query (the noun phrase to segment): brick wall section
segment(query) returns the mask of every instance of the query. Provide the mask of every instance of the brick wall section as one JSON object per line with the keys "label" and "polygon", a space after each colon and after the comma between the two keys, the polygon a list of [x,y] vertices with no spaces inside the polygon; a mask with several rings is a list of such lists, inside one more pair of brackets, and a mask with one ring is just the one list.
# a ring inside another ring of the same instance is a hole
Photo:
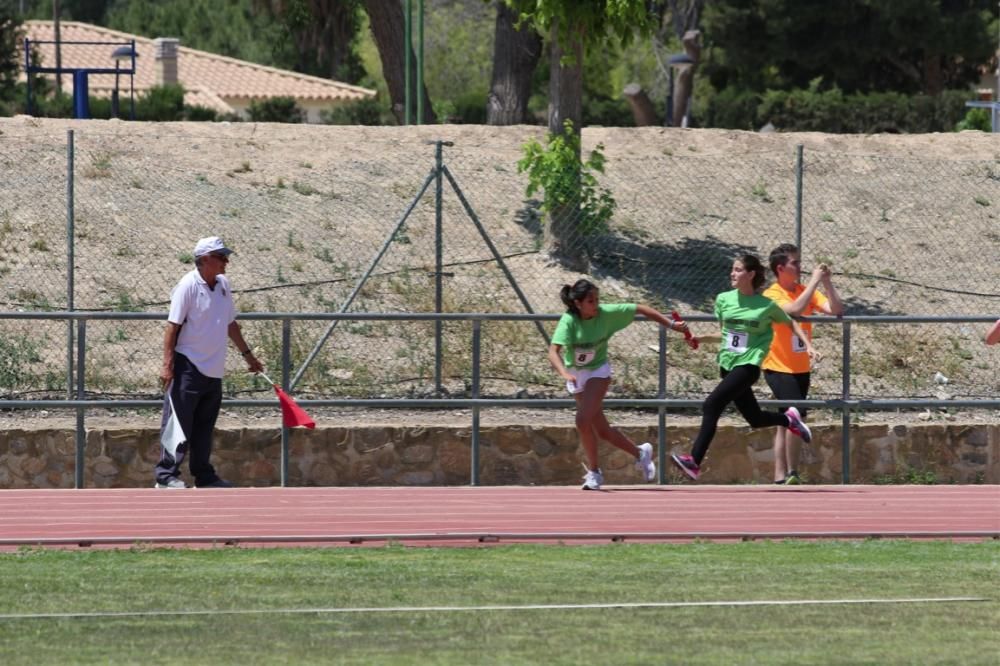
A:
{"label": "brick wall section", "polygon": [[[462,485],[470,483],[471,434],[469,428],[366,426],[293,431],[290,438],[289,483],[293,486],[413,485]],[[1000,483],[1000,424],[852,425],[851,476],[853,483],[864,483],[910,470],[934,473],[939,483]],[[481,482],[485,485],[573,485],[580,480],[582,454],[574,428],[555,426],[502,426],[481,429]],[[0,432],[0,488],[73,488],[75,436],[72,430],[9,430]],[[157,432],[151,429],[88,430],[86,439],[85,488],[152,486],[152,469],[158,456]],[[275,486],[280,484],[280,433],[273,429],[218,430],[213,458],[220,475],[240,486]],[[771,479],[773,431],[721,426],[708,458],[702,480],[706,483],[769,483]],[[839,426],[813,426],[814,442],[803,449],[801,470],[812,483],[839,483],[841,479],[841,439]],[[639,483],[629,456],[602,443],[602,461],[607,484]],[[668,452],[686,451],[696,428],[670,427],[667,436]],[[622,428],[635,442],[656,441],[656,428]]]}

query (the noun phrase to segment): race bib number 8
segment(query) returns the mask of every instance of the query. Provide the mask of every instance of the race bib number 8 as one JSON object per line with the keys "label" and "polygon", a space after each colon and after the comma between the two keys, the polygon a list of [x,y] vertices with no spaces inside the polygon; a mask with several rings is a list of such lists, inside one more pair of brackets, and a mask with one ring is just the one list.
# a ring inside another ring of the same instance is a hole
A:
{"label": "race bib number 8", "polygon": [[793,352],[802,353],[806,351],[806,347],[803,340],[793,333],[791,337],[791,347]]}
{"label": "race bib number 8", "polygon": [[596,354],[596,350],[591,348],[576,348],[574,351],[574,365],[578,367],[582,367],[592,362]]}
{"label": "race bib number 8", "polygon": [[739,353],[747,351],[749,339],[749,333],[738,331],[729,331],[726,333],[725,348],[729,351]]}

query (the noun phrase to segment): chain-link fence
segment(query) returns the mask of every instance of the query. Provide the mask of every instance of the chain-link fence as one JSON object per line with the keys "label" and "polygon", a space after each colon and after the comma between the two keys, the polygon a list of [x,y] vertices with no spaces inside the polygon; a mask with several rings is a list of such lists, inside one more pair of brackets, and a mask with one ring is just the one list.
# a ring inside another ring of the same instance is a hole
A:
{"label": "chain-link fence", "polygon": [[[521,143],[481,138],[472,145],[435,145],[415,136],[369,128],[345,129],[331,150],[329,128],[288,127],[257,134],[252,126],[170,125],[144,127],[140,133],[130,129],[63,133],[6,130],[0,138],[0,309],[166,311],[171,287],[193,264],[192,249],[199,236],[220,235],[237,251],[228,269],[242,312],[560,312],[559,288],[585,274],[601,287],[603,301],[644,301],[658,308],[708,314],[716,294],[726,288],[733,257],[748,251],[764,259],[776,244],[801,240],[805,272],[819,261],[829,263],[849,314],[983,314],[998,310],[1000,161],[894,158],[789,150],[711,156],[662,152],[654,158],[609,158],[599,184],[613,195],[618,207],[606,228],[557,238],[570,256],[551,257],[552,233],[538,200],[525,199],[526,177],[517,171]],[[297,391],[308,395],[342,397],[407,396],[467,392],[471,365],[468,323],[398,322],[296,322],[290,346]],[[854,332],[853,396],[940,397],[935,371],[948,376],[950,395],[974,397],[993,393],[996,359],[981,346],[981,332],[967,325],[859,326]],[[123,396],[156,394],[163,325],[95,320],[88,335],[87,390]],[[65,323],[4,321],[0,335],[0,385],[7,396],[30,397],[66,389],[67,330]],[[483,326],[483,395],[561,395],[561,384],[547,364],[544,337],[534,322],[509,322]],[[618,334],[611,346],[620,396],[655,395],[658,358],[654,328],[642,323]],[[697,398],[716,378],[712,353],[693,354],[672,338],[667,394]],[[816,326],[817,346],[829,356],[814,372],[816,397],[840,394],[839,327]],[[278,322],[245,323],[245,336],[272,367],[280,362],[281,332]],[[232,356],[225,388],[233,395],[262,390]]]}

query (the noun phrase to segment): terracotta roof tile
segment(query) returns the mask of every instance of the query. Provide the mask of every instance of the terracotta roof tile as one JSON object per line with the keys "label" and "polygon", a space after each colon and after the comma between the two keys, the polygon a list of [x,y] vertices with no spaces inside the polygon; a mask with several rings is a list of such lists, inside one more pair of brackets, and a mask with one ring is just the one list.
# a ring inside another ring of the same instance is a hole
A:
{"label": "terracotta roof tile", "polygon": [[[372,90],[336,81],[256,64],[198,50],[178,46],[178,80],[186,89],[185,102],[224,111],[233,111],[226,98],[246,100],[285,96],[303,100],[347,101],[373,97],[376,93]],[[115,68],[110,52],[134,39],[137,55],[134,89],[141,92],[156,84],[156,64],[152,39],[78,22],[64,21],[61,25],[62,67],[97,69]],[[26,36],[32,41],[54,41],[54,25],[52,21],[25,21]],[[92,74],[87,77],[90,93],[96,96],[108,96],[115,86],[115,74]],[[38,44],[43,66],[55,66],[55,44]],[[64,89],[72,91],[72,76],[63,76]],[[118,89],[128,90],[128,74],[123,74]],[[103,44],[69,44],[65,42],[103,42]],[[128,61],[120,64],[128,69]]]}

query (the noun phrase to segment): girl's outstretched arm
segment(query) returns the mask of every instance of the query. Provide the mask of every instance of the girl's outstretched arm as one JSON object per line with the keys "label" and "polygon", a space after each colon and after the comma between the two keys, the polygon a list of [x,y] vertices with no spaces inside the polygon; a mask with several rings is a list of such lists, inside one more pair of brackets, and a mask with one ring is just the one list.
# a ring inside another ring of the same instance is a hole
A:
{"label": "girl's outstretched arm", "polygon": [[648,318],[673,331],[683,333],[688,330],[687,324],[682,321],[678,322],[671,319],[655,309],[644,304],[636,304],[636,312]]}

